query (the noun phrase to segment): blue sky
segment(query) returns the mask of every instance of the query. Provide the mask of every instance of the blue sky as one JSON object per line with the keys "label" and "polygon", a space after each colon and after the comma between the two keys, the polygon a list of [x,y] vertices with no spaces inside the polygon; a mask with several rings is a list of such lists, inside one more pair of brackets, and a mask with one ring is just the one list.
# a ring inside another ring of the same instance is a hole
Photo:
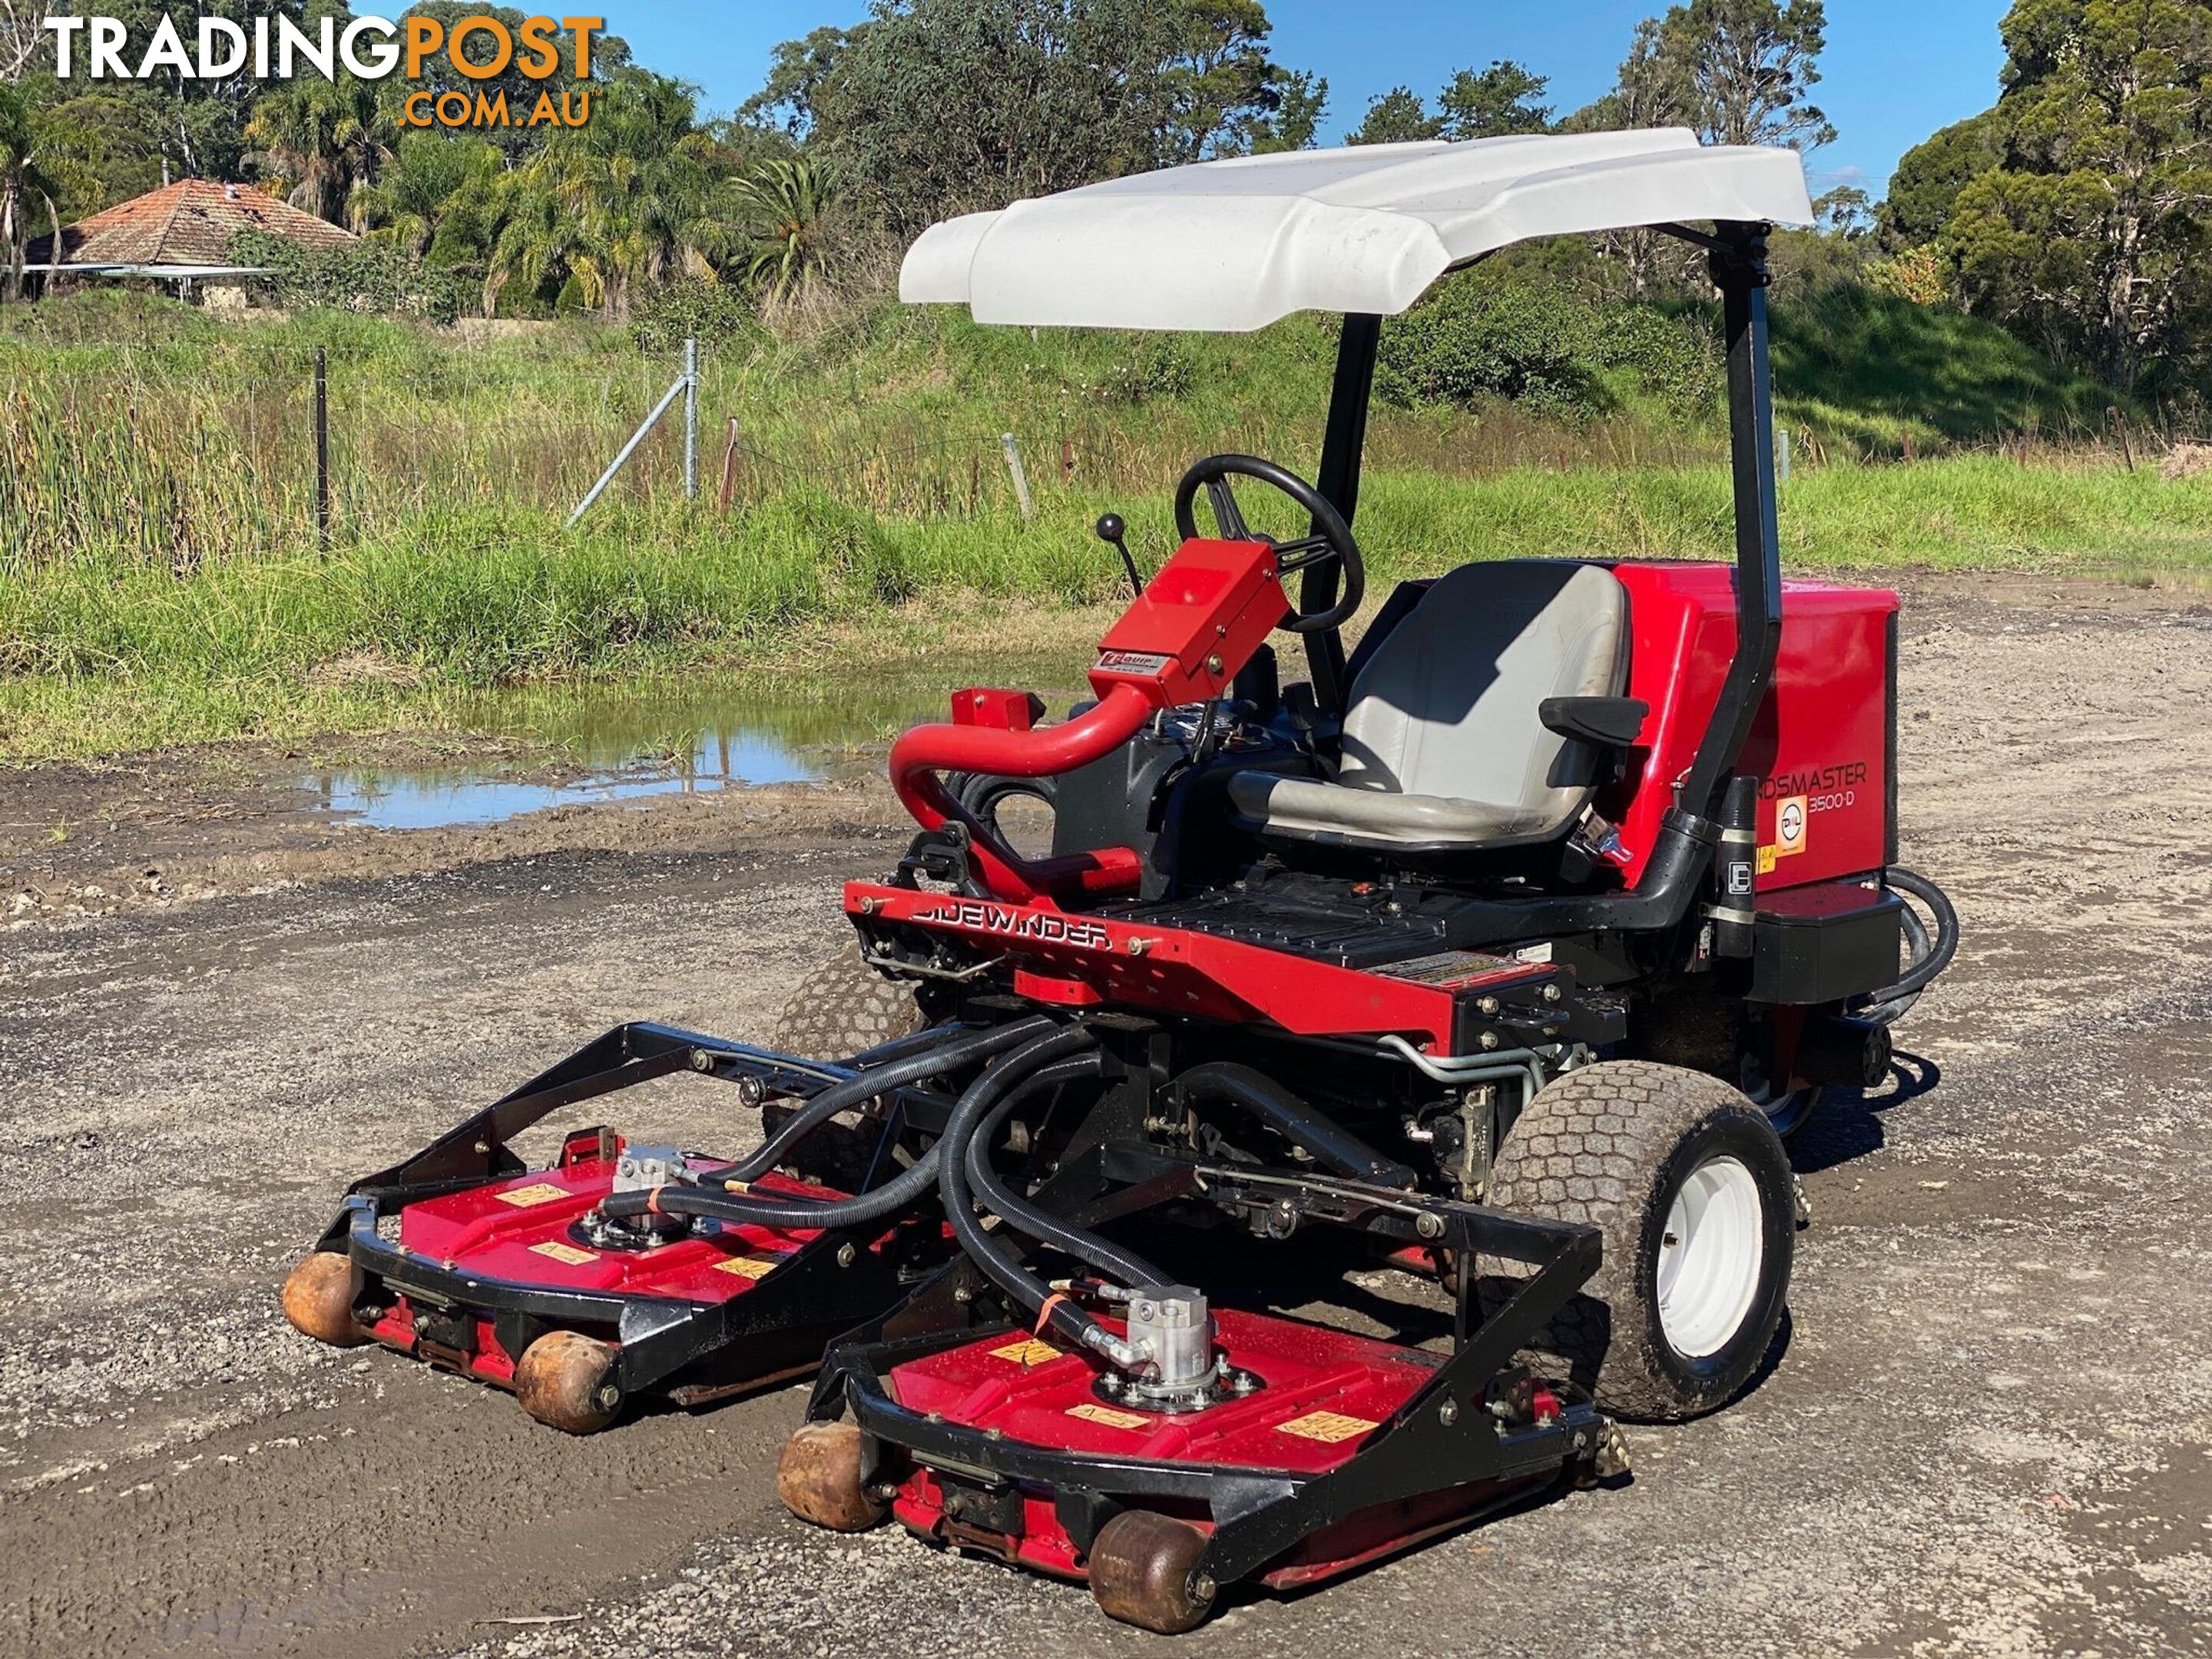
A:
{"label": "blue sky", "polygon": [[[1370,99],[1403,81],[1430,96],[1454,69],[1510,57],[1553,78],[1552,98],[1565,110],[1603,93],[1639,19],[1663,9],[1661,0],[1267,0],[1276,57],[1292,67],[1316,69],[1330,80],[1329,137],[1358,122]],[[1812,158],[1816,189],[1846,181],[1881,196],[1900,154],[1938,127],[1986,108],[1994,100],[2002,55],[1996,28],[2008,0],[1831,0],[1820,102],[1840,132],[1838,142]],[[616,0],[604,8],[610,30],[625,36],[645,64],[699,83],[715,110],[732,108],[762,82],[774,45],[823,23],[850,24],[866,13],[862,0]]]}

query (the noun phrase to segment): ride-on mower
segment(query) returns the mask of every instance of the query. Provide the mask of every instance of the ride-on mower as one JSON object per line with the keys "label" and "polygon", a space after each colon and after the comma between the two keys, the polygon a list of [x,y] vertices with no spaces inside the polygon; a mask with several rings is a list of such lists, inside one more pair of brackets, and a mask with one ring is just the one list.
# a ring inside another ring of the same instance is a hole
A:
{"label": "ride-on mower", "polygon": [[[1939,889],[1896,866],[1896,597],[1780,577],[1766,344],[1766,229],[1811,217],[1799,158],[1665,131],[1390,146],[1216,161],[1091,186],[936,226],[908,254],[901,295],[1012,325],[1250,330],[1304,308],[1344,317],[1316,483],[1249,454],[1200,459],[1175,494],[1179,548],[1147,579],[1115,516],[1099,522],[1133,589],[1089,673],[1093,698],[1052,725],[1029,692],[971,689],[892,749],[891,782],[921,830],[891,876],[845,890],[859,949],[823,966],[801,1003],[878,1011],[833,1062],[645,1026],[623,1028],[356,1193],[286,1293],[296,1324],[333,1340],[377,1339],[510,1387],[545,1420],[585,1430],[644,1390],[693,1401],[791,1372],[838,1328],[778,1484],[796,1514],[840,1530],[896,1519],[922,1539],[1088,1583],[1106,1613],[1161,1632],[1191,1628],[1228,1583],[1311,1584],[1558,1486],[1623,1472],[1616,1419],[1676,1420],[1726,1403],[1768,1357],[1784,1309],[1801,1206],[1784,1146],[1827,1085],[1872,1086],[1890,1069],[1889,1027],[1951,959],[1957,920]],[[1734,566],[1583,560],[1477,562],[1396,587],[1346,650],[1366,572],[1352,526],[1380,326],[1443,275],[1522,239],[1647,226],[1703,248],[1723,301],[1736,527]],[[770,1123],[762,1147],[732,1165],[584,1130],[535,1174],[505,1149],[526,1121],[631,1081],[688,1069],[732,1081]],[[1018,850],[997,808],[1024,791],[1052,802],[1051,848]],[[1307,679],[1285,685],[1268,637],[1280,629],[1304,644]],[[1282,534],[1254,528],[1258,487],[1295,514]],[[1435,1284],[1408,1302],[1376,1285]]]}

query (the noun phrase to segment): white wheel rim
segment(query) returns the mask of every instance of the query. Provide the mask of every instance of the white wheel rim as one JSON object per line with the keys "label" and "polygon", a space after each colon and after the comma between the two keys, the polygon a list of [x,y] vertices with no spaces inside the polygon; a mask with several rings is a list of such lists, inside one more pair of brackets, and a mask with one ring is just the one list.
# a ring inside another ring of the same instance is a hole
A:
{"label": "white wheel rim", "polygon": [[1723,1348],[1741,1328],[1757,1292],[1764,1257],[1763,1207],[1757,1182],[1747,1166],[1734,1157],[1717,1157],[1698,1166],[1684,1181],[1669,1210],[1657,1261],[1656,1291],[1661,1328],[1671,1347],[1686,1358],[1705,1358]]}

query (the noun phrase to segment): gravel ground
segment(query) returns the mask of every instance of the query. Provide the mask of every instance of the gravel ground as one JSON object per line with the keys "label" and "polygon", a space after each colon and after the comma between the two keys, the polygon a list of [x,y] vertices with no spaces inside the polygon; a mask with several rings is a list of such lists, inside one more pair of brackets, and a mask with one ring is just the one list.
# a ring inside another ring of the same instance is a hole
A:
{"label": "gravel ground", "polygon": [[[0,1653],[470,1656],[1137,1651],[1146,1639],[1100,1621],[1082,1591],[933,1553],[893,1530],[836,1539],[788,1521],[773,1498],[773,1462],[804,1396],[787,1388],[696,1416],[662,1412],[580,1442],[532,1425],[507,1399],[385,1355],[323,1350],[282,1323],[274,1291],[343,1187],[605,1026],[637,1016],[763,1036],[791,978],[832,933],[837,881],[884,867],[896,842],[886,793],[856,787],[565,811],[494,836],[391,836],[293,821],[281,790],[230,779],[221,794],[171,768],[163,803],[107,812],[96,854],[42,852],[33,830],[56,799],[124,785],[56,773],[9,782],[0,867],[23,902],[0,945]],[[1968,931],[1959,965],[1902,1030],[1905,1080],[1881,1096],[1836,1101],[1796,1149],[1815,1220],[1802,1241],[1786,1348],[1746,1400],[1694,1426],[1632,1431],[1633,1484],[1539,1504],[1314,1594],[1237,1600],[1199,1641],[1218,1653],[2125,1654],[2212,1649],[2212,1179],[2201,1152],[2212,998],[2201,917],[2212,894],[2212,611],[2157,592],[1925,580],[1910,597],[1904,678],[1906,854],[1958,897]],[[675,1079],[624,1112],[626,1127],[734,1145]],[[82,890],[189,854],[197,875],[90,904]]]}

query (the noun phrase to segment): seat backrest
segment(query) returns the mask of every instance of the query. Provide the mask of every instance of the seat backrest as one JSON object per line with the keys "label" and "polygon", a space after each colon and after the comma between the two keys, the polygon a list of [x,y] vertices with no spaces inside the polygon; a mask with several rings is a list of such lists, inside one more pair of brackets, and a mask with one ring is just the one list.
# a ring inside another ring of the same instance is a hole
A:
{"label": "seat backrest", "polygon": [[1609,569],[1567,561],[1533,560],[1469,564],[1443,577],[1384,639],[1353,682],[1344,729],[1338,784],[1357,789],[1443,798],[1517,809],[1557,829],[1582,807],[1595,778],[1596,757],[1588,746],[1552,733],[1541,722],[1538,708],[1547,697],[1619,696],[1627,672],[1627,599]]}

